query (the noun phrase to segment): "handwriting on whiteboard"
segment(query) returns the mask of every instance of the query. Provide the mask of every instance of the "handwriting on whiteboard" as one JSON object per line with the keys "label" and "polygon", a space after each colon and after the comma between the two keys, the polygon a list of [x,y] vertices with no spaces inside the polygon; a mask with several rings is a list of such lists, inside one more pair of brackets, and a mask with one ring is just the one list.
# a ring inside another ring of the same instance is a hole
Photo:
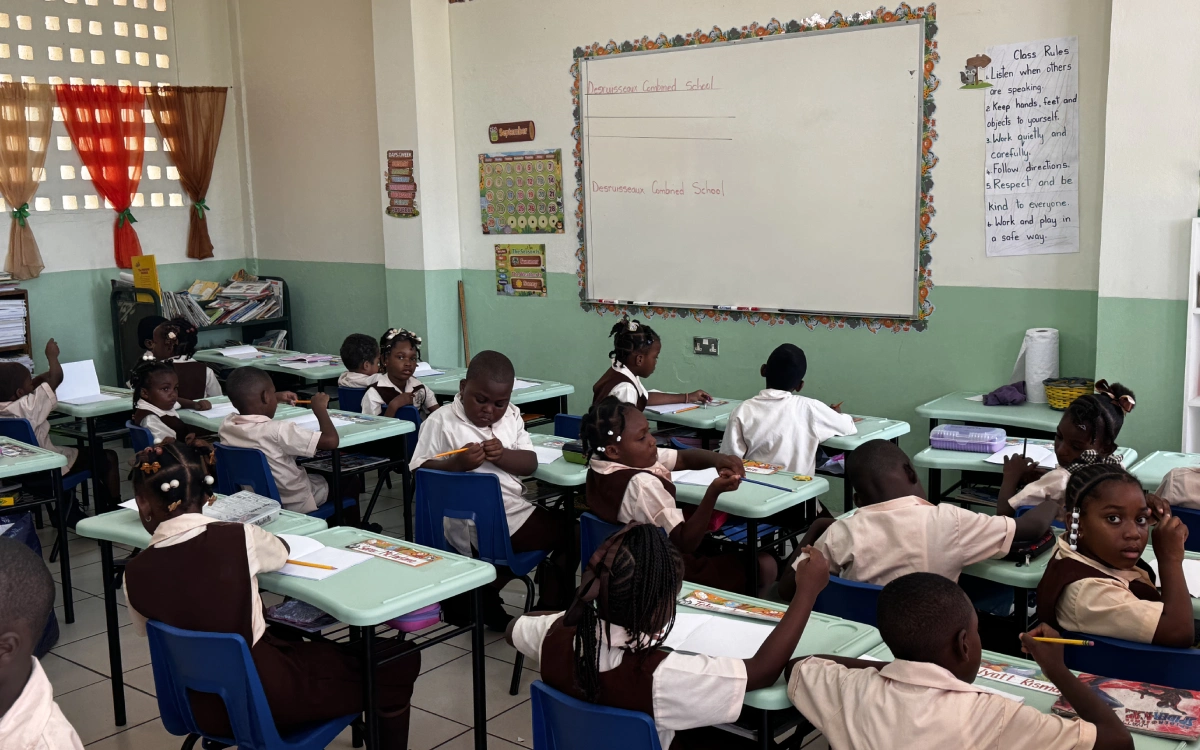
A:
{"label": "handwriting on whiteboard", "polygon": [[589,80],[587,86],[587,95],[608,95],[654,93],[667,93],[679,91],[699,91],[716,90],[715,81],[715,75],[705,78],[685,79],[682,89],[678,77],[668,80],[656,79],[652,81],[646,79],[640,83],[604,85]]}
{"label": "handwriting on whiteboard", "polygon": [[652,180],[648,186],[632,184],[605,184],[592,179],[591,184],[591,193],[619,193],[639,195],[647,194],[667,197],[692,195],[697,196],[724,197],[726,193],[724,180],[696,180],[685,186],[685,180]]}

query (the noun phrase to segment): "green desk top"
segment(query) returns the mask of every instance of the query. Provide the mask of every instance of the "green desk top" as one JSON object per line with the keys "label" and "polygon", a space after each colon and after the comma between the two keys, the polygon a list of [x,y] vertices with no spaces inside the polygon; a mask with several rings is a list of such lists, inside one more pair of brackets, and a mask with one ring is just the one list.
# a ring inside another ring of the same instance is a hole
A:
{"label": "green desk top", "polygon": [[282,357],[306,353],[290,350],[282,350],[260,347],[259,350],[268,356],[255,359],[236,359],[222,355],[215,349],[199,350],[194,356],[195,360],[225,367],[236,368],[250,366],[267,371],[297,376],[309,381],[322,381],[336,379],[346,372],[346,368],[339,363],[307,368],[292,368],[279,363]]}
{"label": "green desk top", "polygon": [[[558,487],[574,487],[584,485],[586,481],[587,465],[571,463],[562,458],[558,458],[552,464],[539,464],[533,476],[539,480]],[[564,439],[553,435],[537,434],[530,434],[530,438],[535,445],[540,445],[552,440],[560,440]]]}
{"label": "green desk top", "polygon": [[0,446],[9,445],[17,446],[28,451],[32,451],[34,455],[24,456],[0,456],[0,478],[5,478],[39,472],[65,468],[67,464],[66,457],[56,452],[29,445],[6,437],[0,437]]}
{"label": "green desk top", "polygon": [[932,419],[969,422],[1020,427],[1054,433],[1062,417],[1062,412],[1055,411],[1046,404],[1027,403],[1015,406],[986,406],[980,401],[968,400],[968,397],[983,395],[978,392],[955,392],[917,407],[916,412],[919,416]]}
{"label": "green desk top", "polygon": [[[990,473],[1002,473],[1003,465],[985,461],[992,454],[937,449],[930,447],[918,453],[912,460],[914,465],[920,468],[949,470],[972,471]],[[1123,465],[1128,466],[1137,460],[1137,453],[1133,448],[1124,447],[1117,450],[1121,456]],[[1042,440],[1030,440],[1028,444],[1052,446],[1052,441]]]}
{"label": "green desk top", "polygon": [[1145,490],[1154,492],[1160,486],[1167,473],[1173,469],[1183,467],[1200,467],[1200,454],[1195,454],[1161,451],[1155,451],[1134,465],[1129,472],[1138,478]]}
{"label": "green desk top", "polygon": [[[828,483],[823,477],[815,477],[809,481],[796,481],[791,478],[795,475],[790,472],[779,472],[772,475],[752,474],[749,478],[770,484],[781,489],[775,489],[756,484],[743,482],[735,492],[722,494],[717,500],[716,509],[744,518],[760,519],[768,517],[825,493],[830,488]],[[703,499],[707,486],[676,484],[677,501],[697,506]]]}
{"label": "green desk top", "polygon": [[217,349],[205,349],[197,351],[193,356],[194,360],[213,364],[233,369],[249,366],[257,366],[267,362],[273,361],[279,357],[297,353],[289,350],[283,350],[264,347],[259,347],[259,351],[265,356],[258,359],[237,359],[220,354]]}
{"label": "green desk top", "polygon": [[[216,433],[225,419],[225,416],[213,418],[207,417],[199,412],[188,409],[178,409],[178,415],[185,424]],[[301,416],[310,410],[302,407],[280,404],[277,408],[274,420],[281,420]],[[229,403],[229,399],[226,395],[205,398],[214,406]]]}
{"label": "green desk top", "polygon": [[384,416],[373,416],[336,410],[329,410],[330,416],[355,420],[350,424],[336,427],[339,437],[339,448],[344,449],[387,438],[415,432],[416,428],[412,422]]}
{"label": "green desk top", "polygon": [[273,573],[259,574],[258,579],[262,589],[302,600],[320,608],[346,624],[357,626],[372,626],[484,585],[496,579],[495,567],[487,563],[349,527],[338,527],[310,535],[328,546],[344,547],[357,541],[376,538],[431,552],[443,559],[416,568],[381,558],[373,558],[321,581],[310,580]]}
{"label": "green desk top", "polygon": [[[538,385],[513,391],[510,401],[515,406],[573,394],[575,389],[572,385],[545,380],[539,380],[518,375],[518,379],[536,383]],[[459,393],[461,381],[466,371],[459,368],[451,368],[446,375],[418,379],[438,396],[451,397]]]}
{"label": "green desk top", "polygon": [[729,416],[743,401],[739,400],[713,397],[717,400],[725,400],[729,402],[716,406],[695,405],[698,407],[681,412],[669,414],[660,414],[648,409],[643,412],[648,420],[660,423],[671,424],[698,430],[722,430],[726,428]]}
{"label": "green desk top", "polygon": [[[143,527],[136,511],[127,508],[118,509],[81,520],[77,527],[78,535],[95,540],[122,544],[138,549],[144,549],[149,545],[150,535]],[[275,534],[290,534],[306,536],[328,528],[324,520],[285,510],[281,510],[277,518],[261,528]]]}
{"label": "green desk top", "polygon": [[132,390],[124,388],[101,386],[101,393],[119,397],[114,400],[109,400],[79,405],[66,403],[60,401],[55,408],[55,412],[79,418],[91,418],[132,411]]}
{"label": "green desk top", "polygon": [[[797,647],[793,653],[794,657],[818,654],[831,654],[853,658],[859,656],[881,643],[881,638],[877,629],[871,626],[813,612],[810,617]],[[766,710],[780,710],[793,707],[786,694],[786,680],[781,676],[774,686],[747,693],[743,705]],[[722,591],[714,588],[695,585],[684,581],[682,591],[685,595],[696,589],[712,592],[738,602],[751,603],[778,610],[786,610],[786,605]],[[676,612],[711,614],[718,617],[737,617],[689,607],[679,604]]]}

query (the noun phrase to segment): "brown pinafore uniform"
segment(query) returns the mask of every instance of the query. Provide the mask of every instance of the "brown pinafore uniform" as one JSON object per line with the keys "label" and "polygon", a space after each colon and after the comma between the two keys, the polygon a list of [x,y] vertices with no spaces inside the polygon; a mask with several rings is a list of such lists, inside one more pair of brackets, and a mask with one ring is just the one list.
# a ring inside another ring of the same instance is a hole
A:
{"label": "brown pinafore uniform", "polygon": [[[153,415],[158,417],[164,424],[175,432],[176,439],[180,441],[184,441],[187,435],[197,432],[196,428],[190,427],[177,416],[163,415]],[[132,415],[132,420],[134,424],[141,426],[143,422],[147,417],[152,415],[152,412],[144,409],[136,409]]]}
{"label": "brown pinafore uniform", "polygon": [[172,365],[177,375],[179,387],[179,396],[184,399],[199,400],[205,398],[208,368],[204,363],[195,361],[187,362],[173,362]]}
{"label": "brown pinafore uniform", "polygon": [[[385,413],[388,405],[392,400],[398,396],[403,395],[404,392],[392,386],[383,386],[376,384],[369,387],[369,390],[374,390],[383,401],[383,410],[381,414]],[[415,397],[424,388],[423,384],[413,390],[411,394]],[[419,413],[421,410],[417,406]]]}
{"label": "brown pinafore uniform", "polygon": [[[741,555],[734,553],[724,553],[710,548],[710,540],[707,536],[694,553],[681,553],[684,563],[684,578],[690,582],[719,588],[733,592],[741,592],[746,588],[745,562]],[[586,481],[586,500],[589,507],[596,516],[609,523],[622,523],[617,519],[628,485],[635,475],[642,473],[648,474],[661,482],[672,498],[676,498],[676,488],[672,482],[643,469],[629,468],[604,475],[589,469]],[[685,517],[690,517],[695,507],[689,506],[683,509]]]}
{"label": "brown pinafore uniform", "polygon": [[[594,384],[593,389],[594,396],[592,406],[595,406],[608,396],[613,388],[622,383],[628,383],[637,387],[633,380],[624,374],[614,369],[610,366],[604,375]],[[644,411],[648,402],[647,397],[639,392],[636,406],[639,411]]]}
{"label": "brown pinafore uniform", "polygon": [[[1062,629],[1057,619],[1056,612],[1057,603],[1064,589],[1072,583],[1089,578],[1101,578],[1116,579],[1091,566],[1076,560],[1055,557],[1049,564],[1037,588],[1037,616],[1039,621],[1047,623],[1058,630]],[[1154,587],[1140,580],[1136,580],[1129,583],[1129,590],[1140,600],[1156,602],[1161,601],[1160,592]],[[1145,565],[1139,560],[1138,566]]]}
{"label": "brown pinafore uniform", "polygon": [[[151,546],[129,562],[126,571],[130,606],[149,619],[186,630],[239,634],[250,644],[253,637],[250,577],[246,546],[246,529],[240,524],[216,523],[205,526],[204,533],[181,543],[165,547]],[[363,711],[360,661],[353,651],[331,642],[286,641],[267,631],[250,650],[276,725],[283,734],[313,723]],[[408,707],[420,663],[419,654],[414,653],[377,668],[377,700],[380,710],[381,747],[400,750],[407,747]],[[216,694],[191,693],[192,710],[199,727],[214,736],[231,737],[231,731],[223,701]],[[394,652],[393,646],[383,648],[384,656]]]}

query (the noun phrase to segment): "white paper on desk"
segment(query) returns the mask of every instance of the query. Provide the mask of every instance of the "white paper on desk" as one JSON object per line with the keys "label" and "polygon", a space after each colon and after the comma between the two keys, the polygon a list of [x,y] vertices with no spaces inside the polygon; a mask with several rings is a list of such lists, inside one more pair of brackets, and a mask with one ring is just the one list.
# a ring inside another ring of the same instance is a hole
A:
{"label": "white paper on desk", "polygon": [[341,571],[367,561],[372,556],[348,550],[326,546],[312,538],[280,533],[279,538],[287,543],[289,548],[289,559],[331,566],[333,570],[286,564],[278,571],[282,574],[311,580],[323,580]]}
{"label": "white paper on desk", "polygon": [[119,397],[101,392],[93,360],[65,363],[61,365],[63,372],[63,380],[56,390],[56,398],[61,402],[77,405],[118,399]]}
{"label": "white paper on desk", "polygon": [[187,410],[206,418],[218,418],[238,413],[237,409],[230,403],[221,403],[219,404],[214,404],[210,409],[201,411],[199,410]]}
{"label": "white paper on desk", "polygon": [[703,614],[679,613],[676,617],[675,624],[664,645],[675,650],[711,656],[747,659],[753,657],[773,630],[773,626],[742,619]]}
{"label": "white paper on desk", "polygon": [[419,378],[424,377],[428,377],[445,374],[445,371],[436,369],[425,362],[419,362],[412,376]]}
{"label": "white paper on desk", "polygon": [[[1183,570],[1187,587],[1192,598],[1200,598],[1200,560],[1188,559],[1183,559]],[[1157,559],[1146,561],[1154,572],[1157,580],[1162,581],[1159,572]]]}
{"label": "white paper on desk", "polygon": [[712,468],[697,470],[682,470],[672,472],[672,481],[677,484],[684,484],[700,486],[708,486],[719,477],[718,469]]}
{"label": "white paper on desk", "polygon": [[[287,419],[282,421],[292,422],[303,428],[315,432],[319,432],[321,428],[315,414],[309,413]],[[335,428],[352,424],[353,422],[330,415],[330,419]]]}
{"label": "white paper on desk", "polygon": [[249,345],[241,345],[232,347],[218,348],[216,351],[221,355],[235,359],[247,359],[259,357],[260,353],[256,347]]}
{"label": "white paper on desk", "polygon": [[549,464],[563,457],[563,452],[561,448],[554,448],[537,445],[533,445],[532,450],[536,453],[539,464]]}
{"label": "white paper on desk", "polygon": [[138,509],[136,498],[120,502],[117,507],[125,508],[137,511]]}
{"label": "white paper on desk", "polygon": [[[984,394],[979,395],[966,397],[965,400],[980,402],[984,401]],[[861,658],[866,658],[864,657],[858,657]]]}
{"label": "white paper on desk", "polygon": [[1005,458],[1012,455],[1020,456],[1024,450],[1026,457],[1036,461],[1041,468],[1050,469],[1056,468],[1058,464],[1057,458],[1052,446],[1035,445],[1031,444],[1026,447],[1022,444],[1010,445],[988,457],[985,462],[994,464],[1003,465]]}
{"label": "white paper on desk", "polygon": [[541,385],[540,383],[517,378],[514,380],[513,391],[535,387]]}
{"label": "white paper on desk", "polygon": [[984,691],[1018,703],[1024,704],[1024,697],[1010,693],[1001,690],[982,683],[982,680],[977,679],[973,684],[974,687]]}
{"label": "white paper on desk", "polygon": [[295,361],[289,362],[280,362],[279,365],[284,368],[301,370],[328,366],[332,363],[329,361],[313,362]]}
{"label": "white paper on desk", "polygon": [[675,404],[653,405],[648,405],[644,410],[660,414],[672,414],[694,409],[699,408],[700,405],[692,403],[673,403]]}

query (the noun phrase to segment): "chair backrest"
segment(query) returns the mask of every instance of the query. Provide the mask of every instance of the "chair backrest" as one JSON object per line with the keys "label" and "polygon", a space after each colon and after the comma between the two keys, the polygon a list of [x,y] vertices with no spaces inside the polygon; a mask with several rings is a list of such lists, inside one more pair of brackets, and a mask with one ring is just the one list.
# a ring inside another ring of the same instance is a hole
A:
{"label": "chair backrest", "polygon": [[671,447],[677,450],[688,450],[695,447],[681,441],[677,438],[671,436],[670,441]]}
{"label": "chair backrest", "polygon": [[282,745],[282,741],[277,731],[256,669],[245,641],[240,635],[186,631],[151,620],[146,627],[158,702],[163,725],[171,735],[201,734],[193,715],[188,695],[189,690],[218,695],[224,701],[237,746],[241,748],[263,748]]}
{"label": "chair backrest", "polygon": [[555,436],[571,440],[575,440],[579,439],[581,427],[582,416],[573,415],[560,413],[555,415],[554,428],[554,432]]}
{"label": "chair backrest", "polygon": [[410,405],[399,408],[394,416],[398,419],[412,422],[417,429],[414,432],[405,434],[407,458],[411,460],[417,444],[421,422],[421,417],[420,412],[415,406]]}
{"label": "chair backrest", "polygon": [[595,549],[613,534],[620,530],[624,525],[609,523],[588,512],[583,512],[580,517],[580,555],[581,565],[585,569]]}
{"label": "chair backrest", "polygon": [[474,522],[478,539],[478,550],[480,559],[493,564],[507,566],[514,556],[498,478],[495,474],[472,472],[448,472],[421,468],[415,474],[414,541],[449,552],[456,552],[445,539],[443,518],[469,520]]}
{"label": "chair backrest", "polygon": [[366,388],[359,388],[342,386],[338,385],[338,406],[339,410],[356,413],[362,413],[361,403],[367,390]]}
{"label": "chair backrest", "polygon": [[877,619],[876,613],[878,596],[883,587],[866,583],[852,581],[830,574],[829,585],[818,595],[813,610],[847,620],[875,626]]}
{"label": "chair backrest", "polygon": [[235,447],[216,443],[214,449],[217,473],[217,492],[223,494],[233,494],[246,487],[256,494],[276,500],[282,501],[265,456],[259,449]]}
{"label": "chair backrest", "polygon": [[624,750],[662,750],[653,719],[647,714],[588,703],[568,696],[550,687],[540,680],[530,685],[534,750],[610,750],[615,747]]}
{"label": "chair backrest", "polygon": [[1185,549],[1191,551],[1200,551],[1200,510],[1176,506],[1172,506],[1172,512],[1183,521],[1189,531],[1188,538],[1185,543]]}
{"label": "chair backrest", "polygon": [[29,420],[23,418],[9,417],[0,417],[0,436],[6,437],[32,446],[38,446],[37,437]]}
{"label": "chair backrest", "polygon": [[1063,633],[1063,638],[1079,638],[1093,641],[1095,646],[1083,648],[1066,648],[1064,652],[1066,665],[1073,670],[1119,679],[1137,681],[1181,689],[1200,690],[1200,651],[1190,648],[1171,648],[1088,634]]}
{"label": "chair backrest", "polygon": [[[1038,506],[1035,505],[1028,505],[1026,506],[1020,506],[1014,510],[1014,517],[1018,518]],[[1054,518],[1051,523],[1052,528],[1065,530],[1065,526],[1064,523]]]}
{"label": "chair backrest", "polygon": [[132,447],[135,453],[142,451],[154,445],[154,440],[153,435],[149,429],[138,425],[131,421],[126,420],[125,426],[129,430]]}

